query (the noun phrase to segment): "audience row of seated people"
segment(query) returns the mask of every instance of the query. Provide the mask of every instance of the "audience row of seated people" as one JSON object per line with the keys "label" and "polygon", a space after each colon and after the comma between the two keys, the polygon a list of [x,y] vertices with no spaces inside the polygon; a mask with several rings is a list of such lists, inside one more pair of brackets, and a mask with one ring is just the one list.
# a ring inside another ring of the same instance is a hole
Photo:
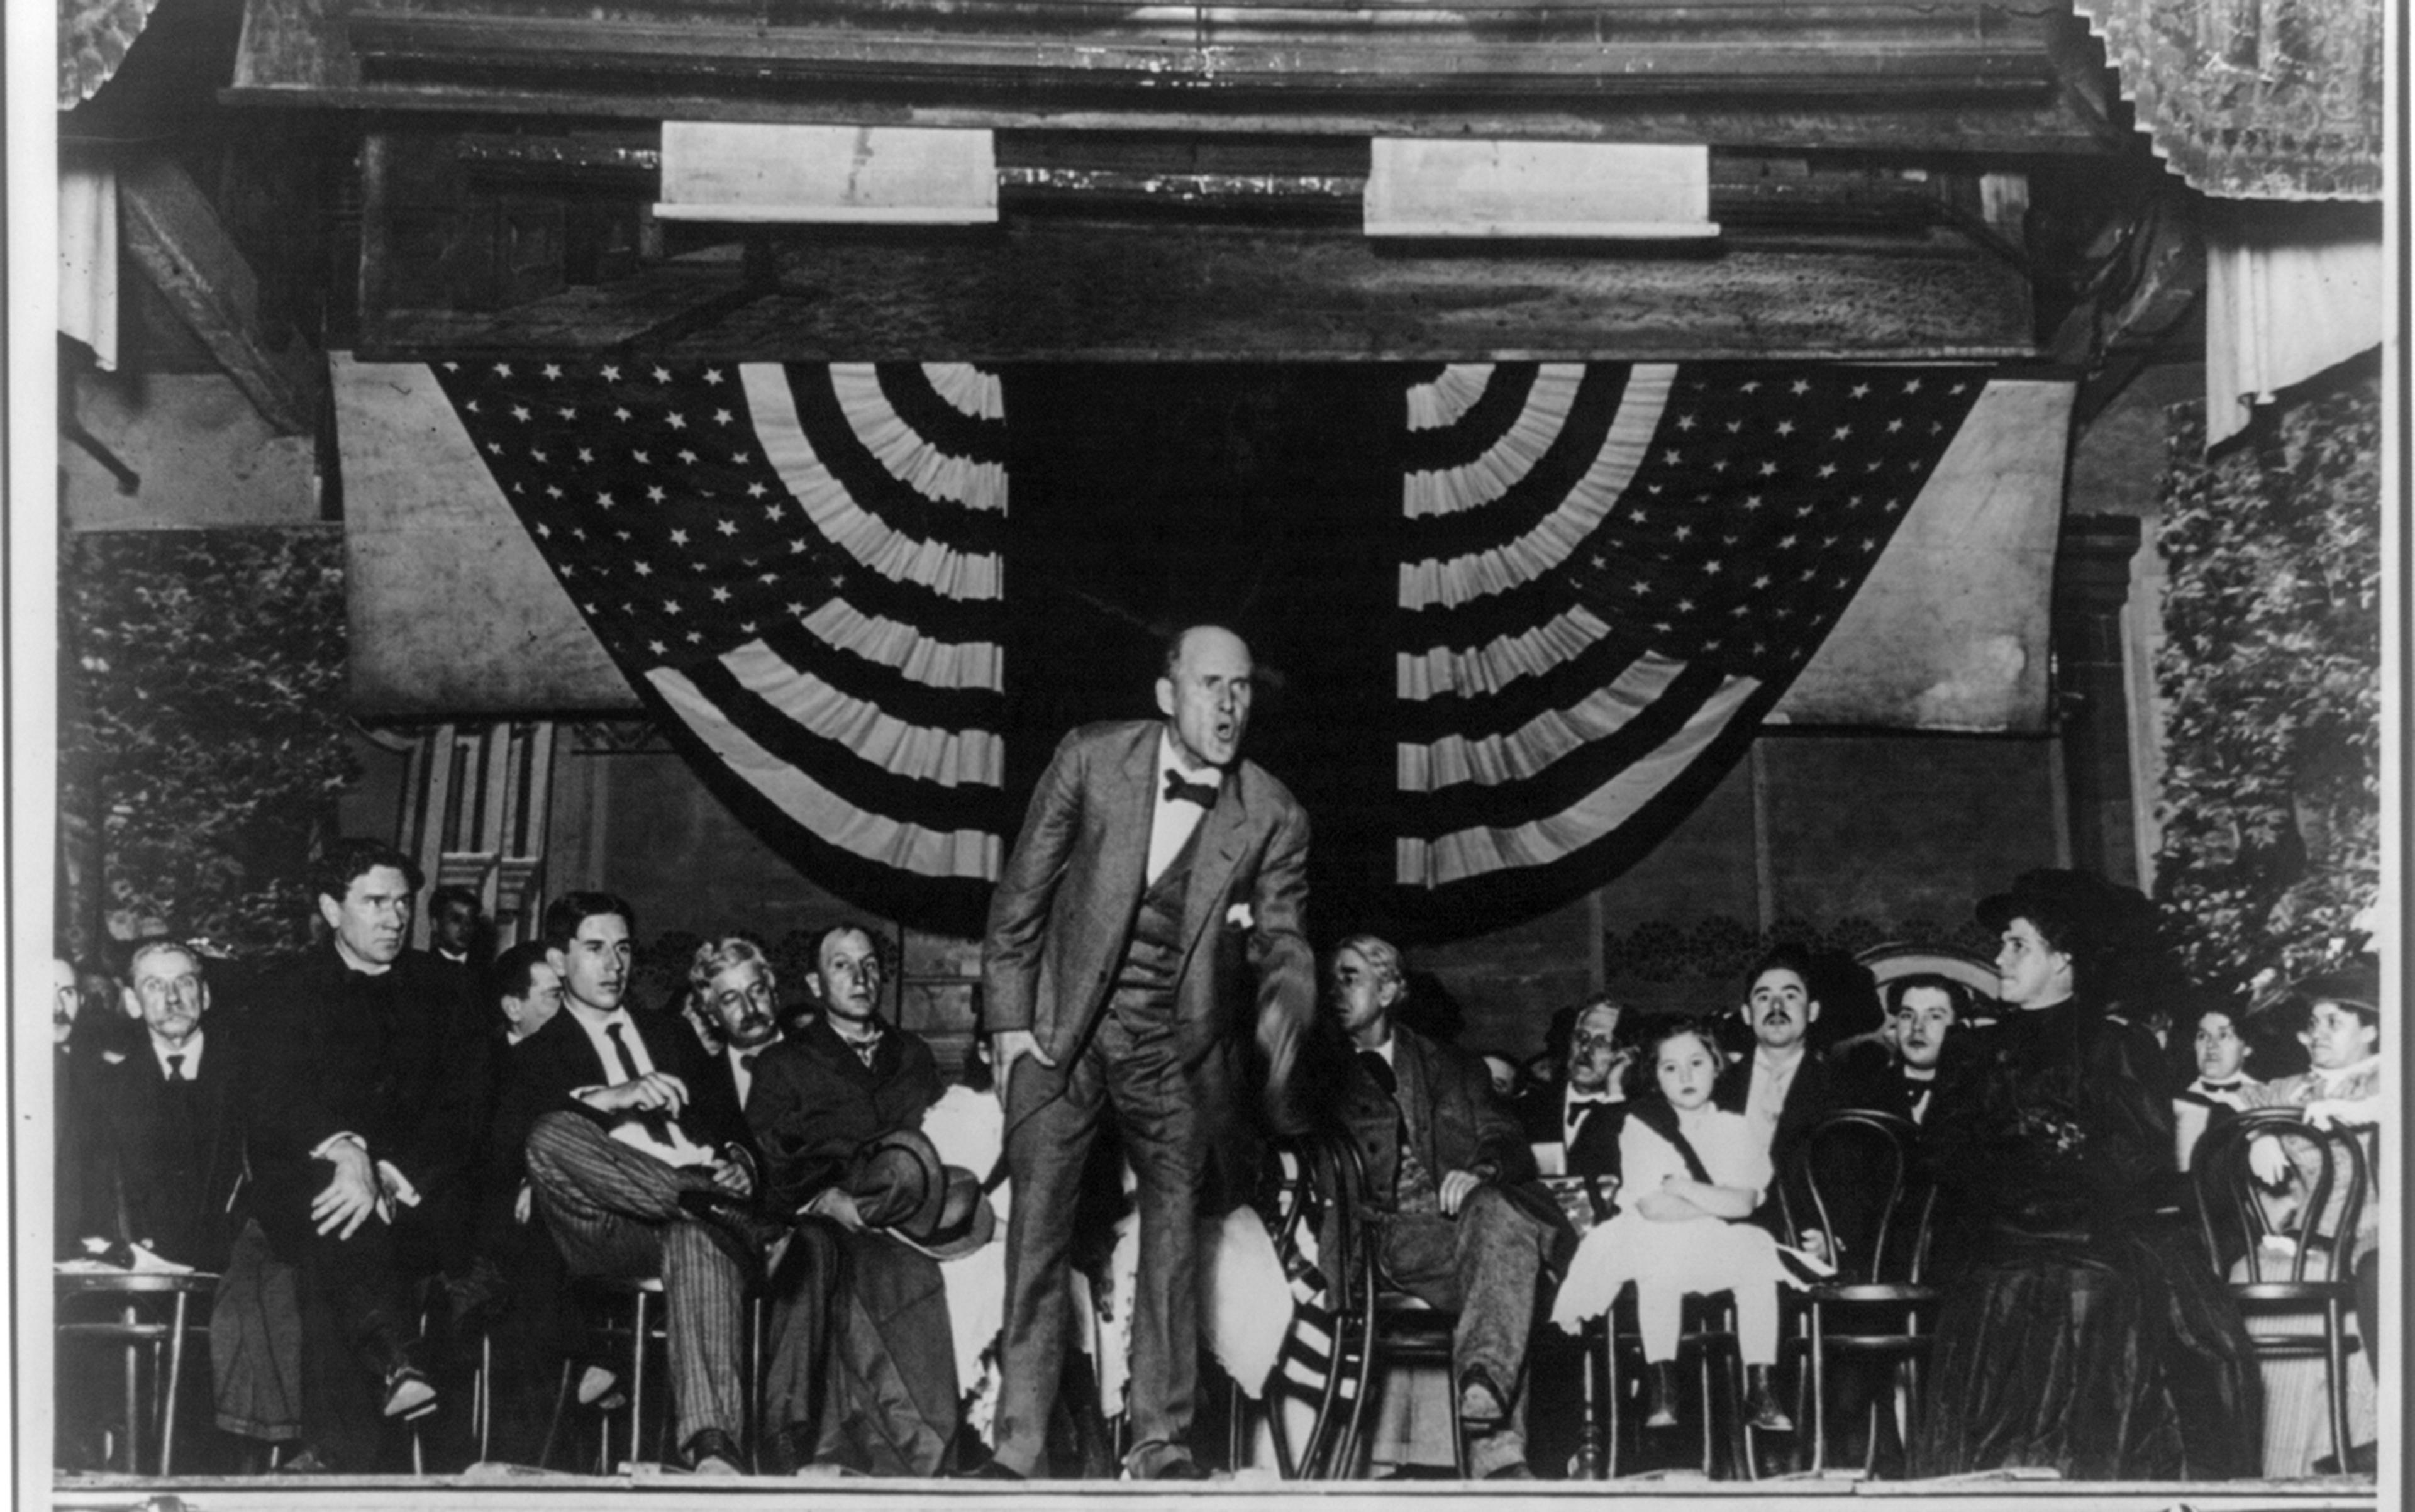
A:
{"label": "audience row of seated people", "polygon": [[[771,961],[743,936],[709,939],[694,956],[682,1013],[631,1010],[633,911],[609,893],[569,892],[546,910],[540,936],[479,966],[476,900],[436,899],[437,953],[405,951],[418,879],[409,860],[375,842],[338,843],[313,876],[326,944],[216,1012],[204,951],[164,939],[137,946],[127,967],[132,1018],[62,983],[62,1233],[138,1243],[165,1260],[224,1274],[212,1340],[218,1423],[292,1441],[285,1469],[370,1470],[397,1464],[405,1422],[461,1417],[434,1341],[486,1329],[493,1362],[494,1458],[534,1461],[566,1380],[580,1405],[615,1404],[623,1365],[588,1353],[573,1278],[659,1280],[667,1317],[671,1442],[695,1472],[977,1474],[983,1454],[964,1409],[981,1346],[968,1301],[1003,1288],[951,1267],[1000,1264],[992,1162],[950,1164],[929,1136],[938,1109],[996,1105],[943,1084],[931,1047],[884,1015],[881,958],[868,931],[843,925],[818,936],[804,1012],[783,1007]],[[2366,1130],[2378,1122],[2378,997],[2370,976],[2310,982],[2302,1072],[2243,1079],[2242,1017],[2219,1005],[2182,1027],[2195,1078],[2096,994],[2123,940],[2099,881],[2037,872],[1979,909],[1999,938],[1997,1003],[1947,975],[1887,982],[1881,1025],[1820,1046],[1822,966],[1791,947],[1771,951],[1718,1018],[1631,1014],[1605,997],[1566,1014],[1552,1072],[1507,1096],[1480,1059],[1403,1023],[1410,977],[1394,945],[1355,935],[1327,958],[1329,1105],[1365,1170],[1361,1220],[1386,1281],[1457,1314],[1450,1384],[1477,1476],[1527,1475],[1540,1321],[1575,1332],[1634,1289],[1647,1429],[1677,1422],[1679,1310],[1688,1295],[1732,1294],[1752,1427],[1792,1433],[1796,1399],[1779,1374],[1783,1295],[1853,1258],[1831,1252],[1798,1181],[1805,1134],[1829,1112],[1868,1108],[1909,1119],[1940,1197],[1931,1269],[1945,1294],[1916,1437],[1879,1456],[1916,1475],[2039,1465],[2078,1479],[2253,1475],[2275,1427],[2243,1327],[2184,1213],[2185,1131],[2239,1108],[2296,1105]],[[1540,1174],[1615,1178],[1615,1207],[1580,1235]],[[747,1411],[749,1298],[768,1314],[759,1421]],[[2377,1273],[2380,1203],[2369,1203],[2348,1252],[2368,1288]],[[2268,1140],[2258,1171],[2279,1192],[2300,1180],[2303,1152]],[[291,1318],[268,1305],[290,1275]]]}
{"label": "audience row of seated people", "polygon": [[[864,928],[825,930],[806,985],[818,1009],[784,1035],[772,963],[752,940],[724,936],[698,951],[687,986],[704,1029],[676,1012],[630,1011],[633,910],[610,893],[570,892],[546,910],[540,939],[512,948],[483,970],[405,948],[419,877],[408,859],[374,841],[333,845],[313,877],[326,941],[217,1013],[203,950],[163,938],[135,947],[127,971],[139,1021],[60,1000],[61,1235],[221,1276],[211,1345],[219,1426],[288,1444],[279,1470],[371,1472],[406,1462],[405,1425],[425,1419],[430,1440],[466,1445],[467,1394],[454,1391],[441,1346],[487,1328],[494,1369],[494,1458],[534,1462],[564,1378],[583,1404],[612,1405],[621,1366],[586,1354],[569,1280],[592,1276],[661,1284],[678,1460],[699,1473],[855,1469],[930,1475],[958,1445],[959,1367],[937,1266],[982,1251],[996,1215],[977,1175],[942,1161],[922,1123],[945,1094],[930,1046],[883,1018],[880,956]],[[761,1295],[770,1319],[761,1441],[747,1452],[749,1298]]]}

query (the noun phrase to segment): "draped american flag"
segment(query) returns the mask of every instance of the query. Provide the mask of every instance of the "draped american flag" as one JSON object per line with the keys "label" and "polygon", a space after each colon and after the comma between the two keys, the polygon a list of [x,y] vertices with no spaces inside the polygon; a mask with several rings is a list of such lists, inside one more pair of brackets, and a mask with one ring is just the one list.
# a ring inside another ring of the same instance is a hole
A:
{"label": "draped american flag", "polygon": [[968,365],[792,365],[673,363],[584,356],[438,363],[433,369],[477,452],[570,597],[694,765],[753,828],[802,858],[824,884],[899,918],[953,924],[979,917],[1016,815],[1003,793],[1004,406],[996,374]]}
{"label": "draped american flag", "polygon": [[1988,381],[1983,368],[1825,365],[1502,365],[1452,366],[1408,388],[1399,580],[1396,881],[1416,914],[1462,931],[1529,916],[1605,881],[1639,860],[1715,786],[1843,612],[1936,469]]}
{"label": "draped american flag", "polygon": [[[1319,910],[1390,919],[1408,936],[1462,935],[1528,918],[1614,877],[1643,856],[1720,781],[1850,604],[1988,384],[1987,368],[1810,364],[1512,364],[1367,369],[1367,381],[1404,394],[1398,478],[1374,462],[1367,484],[1389,538],[1353,543],[1340,565],[1397,576],[1388,711],[1393,781],[1380,797],[1314,760],[1288,766],[1281,724],[1252,733],[1252,751],[1309,800],[1325,850],[1371,839],[1390,852],[1321,882]],[[573,601],[698,771],[742,817],[825,886],[892,918],[952,934],[975,933],[1027,794],[1007,790],[1010,739],[1043,755],[1063,730],[1018,726],[1004,674],[1012,617],[1062,613],[1064,602],[1011,600],[1004,383],[978,366],[669,363],[590,356],[442,362],[433,370],[484,464]],[[1382,632],[1345,617],[1291,648],[1300,710],[1333,718],[1372,672],[1318,666],[1315,646]],[[1128,557],[1182,550],[1154,507],[1099,516]],[[1021,666],[1022,687],[1062,686],[1074,670]]]}

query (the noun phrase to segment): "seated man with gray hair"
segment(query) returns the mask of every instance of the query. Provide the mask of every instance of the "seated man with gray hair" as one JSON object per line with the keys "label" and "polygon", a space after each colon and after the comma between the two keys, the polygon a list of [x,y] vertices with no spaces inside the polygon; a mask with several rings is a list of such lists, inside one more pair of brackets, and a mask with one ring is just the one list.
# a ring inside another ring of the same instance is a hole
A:
{"label": "seated man with gray hair", "polygon": [[1388,1283],[1459,1315],[1452,1344],[1453,1385],[1470,1442],[1467,1469],[1484,1478],[1525,1478],[1526,1357],[1539,1271],[1574,1240],[1560,1209],[1534,1180],[1536,1165],[1522,1129],[1493,1095],[1481,1061],[1394,1022],[1408,995],[1400,952],[1386,940],[1359,934],[1336,947],[1328,974],[1333,1010],[1354,1050],[1344,1095],[1344,1119],[1362,1155],[1365,1210],[1354,1216],[1371,1228],[1380,1271]]}

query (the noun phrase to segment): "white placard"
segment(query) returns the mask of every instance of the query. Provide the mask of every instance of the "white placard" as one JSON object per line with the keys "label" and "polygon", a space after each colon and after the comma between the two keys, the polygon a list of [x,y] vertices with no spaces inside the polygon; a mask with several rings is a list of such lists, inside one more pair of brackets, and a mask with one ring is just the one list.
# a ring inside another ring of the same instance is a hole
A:
{"label": "white placard", "polygon": [[768,223],[972,224],[998,220],[998,191],[994,137],[990,130],[820,125],[667,122],[662,128],[660,218]]}
{"label": "white placard", "polygon": [[1421,140],[1374,138],[1364,204],[1365,231],[1371,236],[1597,239],[1688,239],[1717,236],[1719,227],[1709,219],[1709,147],[1702,145],[1647,145],[1562,142]]}

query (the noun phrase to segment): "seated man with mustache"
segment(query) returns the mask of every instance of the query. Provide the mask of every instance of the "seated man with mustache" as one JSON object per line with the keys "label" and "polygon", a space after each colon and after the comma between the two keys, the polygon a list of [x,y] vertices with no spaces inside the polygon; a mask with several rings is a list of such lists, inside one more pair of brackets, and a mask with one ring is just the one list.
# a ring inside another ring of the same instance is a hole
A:
{"label": "seated man with mustache", "polygon": [[1738,1012],[1755,1039],[1752,1053],[1731,1065],[1715,1089],[1714,1102],[1721,1110],[1742,1114],[1767,1149],[1777,1179],[1754,1220],[1785,1244],[1800,1238],[1782,1232],[1779,1183],[1800,1222],[1811,1212],[1808,1195],[1792,1178],[1795,1154],[1805,1133],[1820,1117],[1838,1105],[1838,1078],[1826,1057],[1808,1044],[1808,1036],[1822,1009],[1813,992],[1814,967],[1808,953],[1793,946],[1779,945],[1763,955],[1748,978],[1746,998]]}

